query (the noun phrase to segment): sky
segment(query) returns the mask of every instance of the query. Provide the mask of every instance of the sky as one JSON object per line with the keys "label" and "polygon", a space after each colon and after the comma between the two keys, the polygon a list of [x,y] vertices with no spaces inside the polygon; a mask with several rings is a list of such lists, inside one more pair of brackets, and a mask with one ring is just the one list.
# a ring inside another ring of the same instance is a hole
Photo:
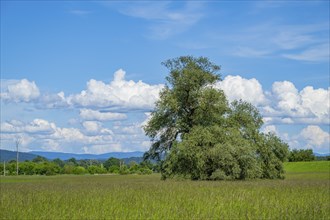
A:
{"label": "sky", "polygon": [[330,112],[329,41],[329,1],[142,1],[5,1],[1,0],[1,149],[15,150],[15,139],[20,139],[20,151],[48,151],[97,154],[113,152],[146,151],[150,146],[150,139],[144,135],[142,127],[147,123],[148,119],[169,72],[161,63],[165,60],[187,55],[208,57],[213,63],[221,66],[221,80],[215,86],[224,91],[229,101],[240,99],[250,102],[258,108],[263,117],[264,124],[260,131],[275,133],[293,149],[311,149],[319,153],[330,153],[329,118]]}

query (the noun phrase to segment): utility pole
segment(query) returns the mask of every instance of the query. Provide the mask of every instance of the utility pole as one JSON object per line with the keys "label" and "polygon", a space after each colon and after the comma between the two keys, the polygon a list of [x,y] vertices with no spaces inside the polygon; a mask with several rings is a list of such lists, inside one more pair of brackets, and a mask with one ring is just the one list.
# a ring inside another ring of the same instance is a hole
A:
{"label": "utility pole", "polygon": [[18,137],[17,136],[15,141],[17,154],[16,155],[16,173],[18,177],[19,163],[19,161],[18,163],[19,159],[19,153],[18,149],[20,142],[21,144],[21,139]]}

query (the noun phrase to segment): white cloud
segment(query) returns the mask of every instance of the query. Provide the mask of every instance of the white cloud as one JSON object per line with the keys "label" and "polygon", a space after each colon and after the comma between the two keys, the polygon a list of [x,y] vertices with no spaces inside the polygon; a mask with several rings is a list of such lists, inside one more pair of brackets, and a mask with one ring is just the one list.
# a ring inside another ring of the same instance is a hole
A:
{"label": "white cloud", "polygon": [[48,121],[41,119],[34,119],[33,121],[24,127],[24,131],[28,133],[54,133],[56,128],[56,125],[53,123],[49,123]]}
{"label": "white cloud", "polygon": [[122,14],[133,17],[144,19],[149,22],[150,36],[156,39],[166,39],[174,35],[179,34],[187,30],[199,21],[204,15],[202,11],[203,9],[203,3],[199,2],[185,2],[183,6],[179,9],[173,9],[170,2],[137,2],[139,3],[132,2],[129,6],[123,7],[119,10]]}
{"label": "white cloud", "polygon": [[[35,107],[43,109],[48,108],[52,109],[57,108],[63,108],[88,107],[94,109],[103,109],[142,110],[149,110],[153,109],[155,101],[158,99],[160,90],[165,86],[161,84],[157,85],[150,85],[141,81],[135,82],[134,81],[125,79],[125,71],[120,69],[114,73],[114,80],[107,84],[103,82],[92,79],[87,82],[87,88],[78,94],[72,94],[66,97],[63,91],[56,94],[45,94],[41,95],[39,90],[35,83],[24,79],[18,81],[12,80],[2,81],[0,86],[7,85],[5,91],[1,93],[1,99],[11,102],[34,102]],[[88,120],[98,120],[102,121],[115,120],[121,120],[126,118],[126,114],[97,111],[95,110],[81,109],[81,118]],[[0,91],[4,90],[2,86]]]}
{"label": "white cloud", "polygon": [[163,85],[151,85],[144,83],[141,81],[135,82],[131,80],[126,82],[125,77],[125,72],[121,69],[116,71],[114,75],[114,80],[108,84],[101,81],[97,81],[93,79],[87,83],[87,89],[82,91],[80,94],[72,95],[68,96],[68,102],[72,105],[85,107],[104,108],[115,108],[140,109],[147,109],[149,110],[153,108],[155,102],[159,96],[159,92],[163,87]]}
{"label": "white cloud", "polygon": [[216,87],[223,90],[230,101],[241,99],[259,107],[259,109],[264,118],[264,122],[268,125],[275,124],[329,124],[330,112],[330,88],[327,90],[322,88],[316,89],[310,86],[308,86],[299,91],[292,82],[287,81],[277,82],[273,83],[271,91],[264,91],[258,80],[254,79],[246,79],[239,76],[235,76],[227,75],[224,80],[216,83]]}
{"label": "white cloud", "polygon": [[230,75],[225,77],[224,81],[219,81],[216,85],[216,87],[222,89],[225,93],[230,102],[231,101],[239,99],[249,102],[255,105],[265,104],[266,100],[261,84],[255,79],[254,78],[250,79],[246,79],[239,76],[232,76]]}
{"label": "white cloud", "polygon": [[233,55],[241,57],[250,57],[248,58],[255,57],[264,57],[269,55],[270,53],[271,55],[271,51],[269,51],[262,49],[257,49],[248,47],[244,47],[241,46],[237,47],[230,53]]}
{"label": "white cloud", "polygon": [[124,152],[122,147],[121,144],[117,143],[113,144],[97,145],[88,146],[90,147],[84,146],[82,149],[84,153],[97,154],[102,154],[112,152]]}
{"label": "white cloud", "polygon": [[131,125],[126,126],[122,126],[121,131],[122,133],[130,135],[134,134],[138,134],[143,135],[143,131],[140,124],[136,123]]}
{"label": "white cloud", "polygon": [[31,82],[26,79],[23,79],[18,82],[12,81],[16,83],[6,85],[8,86],[5,92],[1,93],[1,97],[2,99],[16,102],[29,102],[36,99],[40,96],[40,92],[34,81]]}
{"label": "white cloud", "polygon": [[56,127],[54,123],[49,123],[48,121],[41,119],[34,119],[33,121],[27,124],[17,120],[13,120],[1,123],[1,132],[8,133],[18,133],[22,132],[31,133],[39,133],[37,134],[44,133],[48,133],[46,134],[52,133],[55,131]]}
{"label": "white cloud", "polygon": [[122,120],[127,118],[126,114],[120,113],[104,112],[100,112],[95,110],[87,109],[81,109],[80,112],[80,117],[85,120],[92,120],[105,121],[118,120]]}
{"label": "white cloud", "polygon": [[[74,128],[65,128],[57,127],[54,123],[41,119],[35,119],[29,123],[25,123],[18,121],[10,121],[1,123],[1,145],[6,147],[8,149],[17,135],[23,138],[25,143],[21,142],[25,150],[30,150],[37,146],[39,151],[41,147],[45,151],[54,151],[52,150],[67,152],[74,152],[74,148],[82,145],[90,147],[97,145],[107,145],[116,144],[113,139],[114,134],[109,128],[104,128],[100,122],[88,121],[82,123],[84,129]],[[107,151],[111,151],[110,147]]]}
{"label": "white cloud", "polygon": [[13,151],[16,151],[15,141],[17,138],[18,137],[20,138],[21,142],[19,145],[19,151],[25,152],[30,150],[29,148],[29,144],[34,141],[35,141],[35,138],[32,137],[28,134],[17,132],[14,133],[0,132],[0,141],[1,149],[5,149]]}
{"label": "white cloud", "polygon": [[318,62],[325,61],[329,61],[330,55],[330,51],[329,53],[330,48],[329,43],[327,44],[323,44],[311,47],[310,47],[307,49],[303,50],[299,53],[295,54],[283,54],[283,57],[295,60],[304,61]]}
{"label": "white cloud", "polygon": [[223,36],[222,32],[216,30],[206,42],[208,42],[215,47],[221,42],[221,50],[226,52],[235,56],[251,58],[249,57],[266,57],[270,58],[277,57],[300,61],[325,62],[329,62],[329,23],[313,23],[300,25],[298,24],[288,25],[284,23],[280,23],[265,21],[254,26],[242,27],[238,26],[233,30],[227,31],[230,33]]}
{"label": "white cloud", "polygon": [[306,145],[304,145],[308,148],[312,148],[318,150],[326,150],[330,151],[330,141],[330,134],[322,130],[319,126],[309,125],[301,131],[299,137],[302,138]]}
{"label": "white cloud", "polygon": [[1,133],[12,133],[19,132],[18,128],[11,124],[12,123],[6,122],[2,122],[1,125]]}
{"label": "white cloud", "polygon": [[300,93],[302,104],[303,107],[307,109],[315,115],[320,118],[328,118],[329,120],[330,100],[330,87],[328,90],[322,89],[315,89],[310,86],[306,86]]}
{"label": "white cloud", "polygon": [[42,109],[46,108],[50,109],[59,108],[65,108],[70,107],[68,103],[67,102],[65,95],[63,91],[60,92],[56,94],[44,94],[39,98],[39,102],[37,103],[36,104],[37,107]]}
{"label": "white cloud", "polygon": [[272,133],[278,135],[279,133],[275,125],[269,125],[265,126],[262,130],[262,132],[266,134],[268,133]]}
{"label": "white cloud", "polygon": [[292,82],[284,81],[282,82],[277,82],[273,83],[272,90],[269,99],[273,101],[272,106],[265,106],[262,110],[264,116],[269,117],[274,117],[274,121],[280,117],[281,121],[285,123],[294,123],[317,124],[329,124],[330,110],[330,106],[329,102],[330,96],[330,87],[328,90],[320,88],[316,89],[310,86],[305,87],[304,89],[299,92]]}
{"label": "white cloud", "polygon": [[85,131],[95,133],[99,131],[101,131],[99,130],[103,127],[102,126],[99,122],[93,121],[86,121],[82,123],[83,127],[87,130]]}
{"label": "white cloud", "polygon": [[277,100],[276,105],[277,108],[281,110],[285,113],[289,114],[294,112],[294,114],[298,114],[302,116],[307,115],[307,112],[302,108],[301,103],[301,99],[299,95],[298,91],[294,85],[294,84],[288,81],[285,81],[281,82],[277,82],[273,83],[272,89],[273,95],[276,99]]}

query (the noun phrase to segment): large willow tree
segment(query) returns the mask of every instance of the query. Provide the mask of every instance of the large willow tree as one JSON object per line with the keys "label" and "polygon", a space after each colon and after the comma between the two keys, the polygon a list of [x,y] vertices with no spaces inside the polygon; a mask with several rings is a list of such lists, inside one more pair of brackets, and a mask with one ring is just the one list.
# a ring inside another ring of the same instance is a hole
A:
{"label": "large willow tree", "polygon": [[214,87],[215,82],[220,80],[219,67],[203,57],[197,58],[187,56],[169,60],[163,63],[170,71],[165,87],[160,93],[160,98],[151,114],[151,118],[144,128],[145,132],[151,139],[153,143],[149,151],[144,154],[145,158],[161,160],[161,171],[163,179],[175,176],[181,176],[195,180],[247,179],[258,178],[283,178],[284,171],[282,163],[286,160],[288,153],[288,146],[273,134],[264,134],[259,131],[263,123],[262,118],[257,109],[252,105],[240,100],[229,104],[223,91]]}

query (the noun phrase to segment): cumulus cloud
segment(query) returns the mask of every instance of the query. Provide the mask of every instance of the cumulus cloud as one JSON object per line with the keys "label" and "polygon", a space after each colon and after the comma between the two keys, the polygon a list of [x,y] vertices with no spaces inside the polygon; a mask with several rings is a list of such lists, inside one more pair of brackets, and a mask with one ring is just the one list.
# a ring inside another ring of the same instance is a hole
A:
{"label": "cumulus cloud", "polygon": [[102,125],[98,122],[94,121],[86,121],[82,123],[83,127],[87,130],[85,131],[92,132],[97,132],[101,129]]}
{"label": "cumulus cloud", "polygon": [[39,97],[39,102],[37,103],[36,104],[37,107],[42,109],[45,108],[51,109],[58,108],[65,108],[70,107],[66,99],[65,95],[63,91],[60,92],[56,94],[43,94],[43,95]]}
{"label": "cumulus cloud", "polygon": [[118,120],[122,120],[127,118],[126,114],[120,113],[106,112],[102,112],[94,110],[88,109],[81,109],[80,112],[80,117],[85,120],[90,120],[105,121]]}
{"label": "cumulus cloud", "polygon": [[139,134],[143,135],[143,131],[141,127],[141,124],[137,123],[134,124],[125,126],[122,126],[121,131],[125,134],[131,134],[129,135],[135,134]]}
{"label": "cumulus cloud", "polygon": [[37,86],[34,81],[31,82],[26,79],[23,79],[15,83],[7,85],[7,88],[5,92],[1,93],[1,98],[5,100],[8,100],[16,102],[29,102],[36,99],[40,96],[40,92],[38,87]]}
{"label": "cumulus cloud", "polygon": [[330,87],[328,90],[320,88],[316,89],[310,86],[305,87],[304,89],[299,92],[292,82],[284,81],[282,82],[275,82],[272,87],[272,91],[269,95],[268,99],[273,100],[270,106],[265,106],[261,108],[264,116],[270,118],[269,122],[277,123],[280,122],[289,124],[293,123],[308,124],[329,124],[330,109],[330,105],[329,101],[330,97]]}
{"label": "cumulus cloud", "polygon": [[1,143],[5,145],[9,145],[17,135],[24,137],[25,142],[24,143],[25,148],[28,149],[27,144],[31,144],[30,149],[34,146],[40,147],[44,150],[50,151],[55,150],[59,150],[65,152],[72,151],[72,147],[77,146],[86,145],[90,147],[96,145],[101,145],[114,144],[113,139],[114,134],[110,129],[104,128],[100,122],[90,121],[83,122],[82,129],[78,128],[65,128],[57,127],[55,123],[42,119],[34,119],[32,122],[26,123],[18,121],[9,121],[1,123]]}
{"label": "cumulus cloud", "polygon": [[45,120],[41,119],[34,119],[31,123],[27,124],[24,128],[24,131],[28,133],[54,133],[54,132],[56,129],[56,125]]}
{"label": "cumulus cloud", "polygon": [[[157,85],[150,85],[141,81],[135,82],[134,81],[125,79],[125,71],[120,69],[114,73],[114,79],[109,84],[92,79],[87,82],[87,88],[78,94],[73,94],[66,96],[63,91],[56,94],[41,94],[36,84],[25,79],[18,81],[13,80],[6,83],[2,82],[6,87],[5,89],[1,88],[1,99],[10,102],[34,102],[37,108],[72,108],[79,107],[97,109],[108,109],[141,110],[151,110],[154,106],[155,101],[158,99],[160,90],[165,86],[161,84]],[[100,112],[89,110],[90,115],[85,114],[88,110],[83,109],[81,113],[82,117],[87,117],[86,120],[99,120],[103,121],[125,119],[125,115],[120,113]]]}
{"label": "cumulus cloud", "polygon": [[266,98],[263,91],[262,87],[258,80],[254,79],[255,78],[250,79],[246,79],[241,77],[242,76],[233,76],[229,75],[225,77],[223,81],[220,81],[216,83],[216,87],[222,89],[225,93],[230,102],[231,101],[239,99],[249,102],[255,105],[258,105],[263,104],[266,102]]}
{"label": "cumulus cloud", "polygon": [[93,79],[88,82],[86,90],[84,90],[79,94],[72,95],[68,97],[68,102],[72,105],[84,107],[113,108],[142,109],[152,109],[156,100],[157,100],[159,96],[159,92],[163,87],[163,85],[151,85],[144,83],[141,81],[135,82],[131,80],[129,81],[125,80],[125,72],[121,69],[116,71],[114,75],[114,80],[108,84]]}
{"label": "cumulus cloud", "polygon": [[279,108],[284,110],[285,111],[289,112],[293,110],[295,111],[299,111],[298,107],[299,107],[300,98],[298,92],[298,91],[294,85],[294,84],[288,81],[285,81],[281,82],[277,82],[273,83],[272,90],[272,91],[274,95],[277,99],[278,100],[277,105]]}
{"label": "cumulus cloud", "polygon": [[13,120],[1,123],[1,132],[6,133],[18,133],[22,132],[31,133],[52,133],[54,132],[56,127],[54,123],[49,123],[48,121],[41,119],[34,119],[33,121],[27,124],[17,120]]}
{"label": "cumulus cloud", "polygon": [[264,91],[258,80],[254,79],[246,79],[239,76],[235,76],[227,75],[223,81],[216,82],[216,87],[223,90],[230,101],[241,99],[251,103],[258,107],[264,118],[264,122],[268,125],[275,124],[329,124],[330,110],[330,88],[326,89],[321,88],[315,89],[312,86],[308,86],[299,91],[292,82],[287,81],[275,82],[273,83],[271,91]]}
{"label": "cumulus cloud", "polygon": [[322,89],[315,89],[310,86],[306,86],[300,93],[302,105],[312,113],[318,117],[321,118],[329,118],[330,100],[330,87],[328,90]]}
{"label": "cumulus cloud", "polygon": [[308,148],[312,148],[318,150],[326,150],[330,151],[330,134],[321,129],[319,126],[311,125],[309,125],[300,132],[299,137],[305,142],[305,146]]}

